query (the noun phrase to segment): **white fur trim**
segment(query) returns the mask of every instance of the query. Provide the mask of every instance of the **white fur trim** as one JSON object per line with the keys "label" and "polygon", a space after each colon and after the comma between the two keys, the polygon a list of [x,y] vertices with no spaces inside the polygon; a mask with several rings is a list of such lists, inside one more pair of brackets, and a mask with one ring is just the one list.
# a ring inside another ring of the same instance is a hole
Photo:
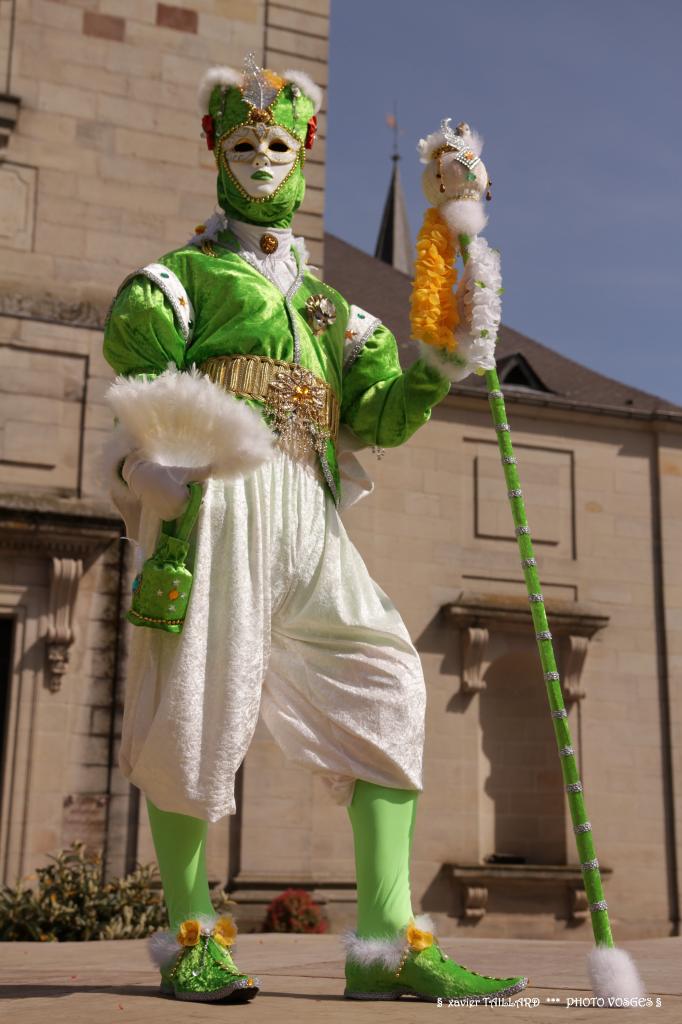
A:
{"label": "white fur trim", "polygon": [[202,116],[208,112],[210,98],[214,88],[219,85],[241,88],[243,80],[242,72],[227,66],[215,66],[207,71],[201,79],[198,90],[198,103],[199,111]]}
{"label": "white fur trim", "polygon": [[365,967],[377,962],[387,970],[395,970],[399,965],[405,946],[405,938],[401,935],[392,940],[376,938],[362,938],[352,931],[347,931],[341,935],[341,940],[346,952],[346,958]]}
{"label": "white fur trim", "polygon": [[469,376],[471,369],[467,364],[466,359],[458,350],[451,354],[435,346],[419,341],[420,358],[453,383],[457,383]]}
{"label": "white fur trim", "polygon": [[[448,141],[441,130],[429,134],[426,138],[420,139],[417,145],[417,150],[419,154],[421,163],[426,164],[431,160],[434,152],[446,145],[448,145]],[[476,155],[480,157],[483,147],[483,139],[476,131],[471,131],[466,137],[466,142]]]}
{"label": "white fur trim", "polygon": [[432,154],[439,148],[445,144],[445,139],[442,131],[436,131],[419,140],[417,144],[417,149],[421,163],[426,164],[430,161]]}
{"label": "white fur trim", "polygon": [[596,946],[590,952],[587,959],[587,968],[594,994],[605,999],[621,998],[627,1000],[637,999],[646,995],[646,990],[633,960],[625,950],[614,947]]}
{"label": "white fur trim", "polygon": [[475,154],[480,157],[484,143],[484,139],[479,133],[472,129],[469,136],[469,143]]}
{"label": "white fur trim", "polygon": [[306,96],[313,102],[315,115],[322,106],[323,96],[322,90],[319,87],[306,72],[294,69],[290,69],[282,72],[281,77],[287,81],[297,85]]}
{"label": "white fur trim", "polygon": [[[198,90],[198,103],[199,111],[202,116],[208,112],[210,97],[216,86],[235,87],[241,89],[243,82],[243,73],[230,67],[224,66],[217,66],[208,70],[201,79]],[[281,75],[283,79],[298,86],[301,90],[313,103],[316,114],[322,106],[323,94],[321,89],[306,72],[294,69],[284,71]]]}
{"label": "white fur trim", "polygon": [[481,201],[470,199],[460,199],[458,200],[449,200],[438,207],[438,211],[445,222],[454,239],[462,233],[472,237],[478,235],[485,227],[487,223],[487,218]]}
{"label": "white fur trim", "polygon": [[257,412],[212,382],[195,368],[182,372],[170,364],[168,369],[154,380],[137,380],[118,377],[107,393],[109,404],[123,427],[146,458],[162,465],[205,470],[200,479],[210,476],[226,479],[248,473],[273,456],[274,437]]}
{"label": "white fur trim", "polygon": [[[346,952],[347,959],[351,960],[363,966],[368,966],[376,962],[388,970],[394,970],[399,966],[406,944],[405,929],[392,939],[372,938],[363,938],[358,936],[356,932],[348,931],[342,934],[341,940]],[[434,925],[429,915],[424,914],[415,916],[414,922],[418,929],[433,933]]]}
{"label": "white fur trim", "polygon": [[173,933],[169,931],[160,931],[151,935],[147,941],[147,948],[150,959],[159,969],[169,964],[175,958],[182,948]]}
{"label": "white fur trim", "polygon": [[415,915],[414,922],[418,929],[429,932],[433,935],[434,929],[434,923],[429,914],[423,913],[425,914]]}
{"label": "white fur trim", "polygon": [[226,230],[228,226],[227,219],[223,211],[219,208],[207,219],[203,223],[203,231],[194,234],[187,243],[187,245],[200,245],[206,241],[212,241],[216,239],[219,232]]}

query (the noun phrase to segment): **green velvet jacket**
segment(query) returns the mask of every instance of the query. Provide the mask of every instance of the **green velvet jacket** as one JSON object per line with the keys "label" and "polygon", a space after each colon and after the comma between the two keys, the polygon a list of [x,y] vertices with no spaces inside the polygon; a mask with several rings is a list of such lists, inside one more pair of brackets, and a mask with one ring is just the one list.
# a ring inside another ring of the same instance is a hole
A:
{"label": "green velvet jacket", "polygon": [[[181,371],[217,355],[254,354],[301,364],[329,383],[339,399],[342,425],[346,425],[364,444],[390,448],[401,444],[429,419],[431,408],[449,392],[450,381],[420,359],[403,373],[394,336],[376,318],[354,306],[300,265],[298,278],[287,298],[241,255],[234,235],[223,231],[212,244],[213,256],[192,244],[163,256],[159,263],[172,271],[182,283],[194,309],[190,336],[186,341],[171,304],[157,284],[139,274],[128,281],[114,300],[105,329],[104,356],[116,372],[125,375],[159,375],[172,361]],[[336,307],[336,322],[316,337],[308,323],[305,307],[309,296],[325,294]],[[331,440],[322,459],[326,478],[337,504],[341,495],[335,448]]]}

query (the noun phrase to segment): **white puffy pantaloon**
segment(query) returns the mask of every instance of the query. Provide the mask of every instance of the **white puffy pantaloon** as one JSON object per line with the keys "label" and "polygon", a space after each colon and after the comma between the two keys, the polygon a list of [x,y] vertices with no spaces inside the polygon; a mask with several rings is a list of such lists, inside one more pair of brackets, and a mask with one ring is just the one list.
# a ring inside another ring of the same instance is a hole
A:
{"label": "white puffy pantaloon", "polygon": [[[310,466],[278,450],[274,459],[247,476],[228,482],[208,480],[195,534],[193,586],[183,632],[179,635],[139,627],[132,630],[120,755],[120,768],[159,808],[214,821],[235,811],[234,777],[247,752],[261,710],[267,727],[287,758],[323,776],[335,803],[350,804],[356,778],[396,788],[421,790],[425,703],[425,686],[419,657],[397,610],[372,578],[345,530],[332,499]],[[141,538],[146,555],[151,554],[158,525],[143,515]]]}

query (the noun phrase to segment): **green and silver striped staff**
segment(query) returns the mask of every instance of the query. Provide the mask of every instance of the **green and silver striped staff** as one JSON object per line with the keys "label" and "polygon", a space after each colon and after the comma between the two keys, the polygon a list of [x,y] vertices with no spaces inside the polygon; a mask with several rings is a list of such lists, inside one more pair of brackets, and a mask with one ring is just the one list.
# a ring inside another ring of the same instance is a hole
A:
{"label": "green and silver striped staff", "polygon": [[[511,439],[511,433],[497,371],[493,369],[485,372],[485,380],[504,473],[529,601],[552,720],[583,878],[588,901],[594,938],[598,945],[613,947],[614,943],[592,833],[592,825],[588,819],[574,750],[550,631],[523,496],[520,479]],[[468,263],[469,236],[459,235],[463,263]]]}
{"label": "green and silver striped staff", "polygon": [[[499,322],[499,266],[481,233],[487,221],[480,202],[484,191],[489,199],[491,182],[480,156],[483,141],[464,121],[453,128],[449,117],[441,121],[439,129],[417,143],[423,168],[422,190],[432,209],[427,212],[417,244],[418,251],[411,313],[413,336],[423,341],[423,355],[455,381],[461,380],[477,366],[484,372],[492,415],[500,452],[552,720],[590,914],[595,943],[587,962],[594,993],[605,1000],[616,998],[639,1000],[645,993],[635,965],[627,953],[614,945],[590,821],[587,815],[549,628],[503,396],[494,363],[494,341]],[[452,331],[450,281],[447,265],[457,247],[470,267],[473,288],[470,329],[461,336],[455,352],[441,349],[443,332]],[[453,247],[444,245],[443,226]]]}
{"label": "green and silver striped staff", "polygon": [[[643,996],[643,987],[634,963],[626,952],[615,947],[596,852],[591,823],[588,818],[581,782],[567,718],[559,674],[528,522],[516,457],[514,453],[504,399],[496,368],[484,373],[493,422],[496,433],[530,607],[564,782],[590,914],[595,945],[587,961],[593,989],[597,996],[635,998]],[[463,262],[468,263],[470,236],[459,234],[459,241]]]}

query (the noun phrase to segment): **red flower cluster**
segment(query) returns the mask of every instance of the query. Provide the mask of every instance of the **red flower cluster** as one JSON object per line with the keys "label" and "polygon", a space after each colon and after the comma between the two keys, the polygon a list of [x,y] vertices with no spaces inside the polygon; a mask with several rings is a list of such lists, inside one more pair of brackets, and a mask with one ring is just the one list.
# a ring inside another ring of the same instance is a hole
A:
{"label": "red flower cluster", "polygon": [[290,888],[275,898],[268,906],[262,931],[317,934],[325,933],[328,928],[328,922],[325,918],[320,907],[305,890]]}
{"label": "red flower cluster", "polygon": [[208,150],[213,150],[215,145],[215,127],[213,115],[207,114],[202,117],[202,128],[205,135]]}
{"label": "red flower cluster", "polygon": [[308,122],[305,143],[305,148],[309,150],[312,149],[317,130],[317,118],[314,114]]}

